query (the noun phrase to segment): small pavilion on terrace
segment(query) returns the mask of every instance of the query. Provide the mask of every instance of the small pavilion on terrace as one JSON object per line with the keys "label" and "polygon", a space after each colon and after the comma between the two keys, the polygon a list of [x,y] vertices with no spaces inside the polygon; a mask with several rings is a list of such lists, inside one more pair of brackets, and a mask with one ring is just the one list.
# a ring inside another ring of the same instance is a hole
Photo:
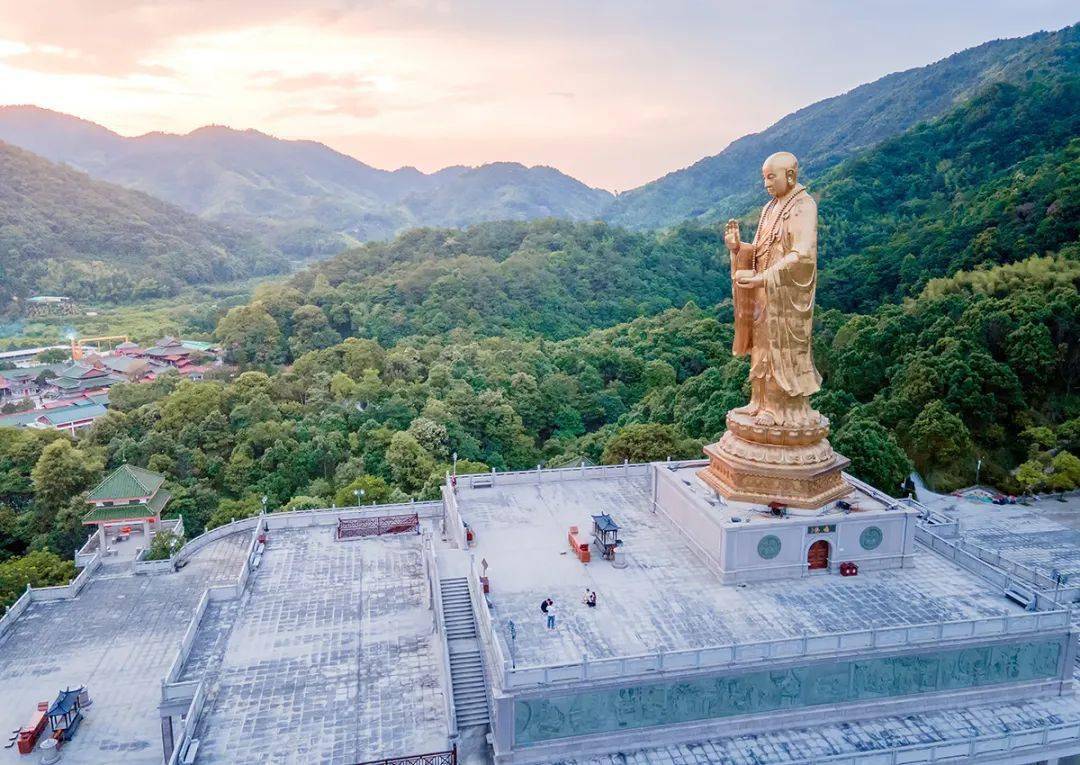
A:
{"label": "small pavilion on terrace", "polygon": [[141,531],[147,539],[158,530],[161,520],[161,513],[172,496],[162,488],[165,477],[147,470],[125,463],[102,480],[88,495],[88,502],[93,506],[83,517],[82,524],[97,526],[105,538],[112,532],[121,531],[125,533]]}

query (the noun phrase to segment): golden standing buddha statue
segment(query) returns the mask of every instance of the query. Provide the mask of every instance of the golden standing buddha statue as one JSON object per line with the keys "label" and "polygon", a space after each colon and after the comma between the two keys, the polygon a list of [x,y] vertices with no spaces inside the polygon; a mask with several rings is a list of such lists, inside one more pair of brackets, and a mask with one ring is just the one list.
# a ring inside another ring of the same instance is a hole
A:
{"label": "golden standing buddha statue", "polygon": [[727,431],[720,441],[705,448],[711,464],[698,475],[721,494],[730,499],[759,502],[777,501],[795,507],[818,507],[851,491],[840,473],[849,461],[834,452],[827,439],[829,421],[810,406],[809,397],[820,389],[821,378],[813,362],[811,338],[817,274],[817,204],[799,181],[796,156],[784,151],[769,156],[762,168],[764,186],[772,199],[764,206],[752,244],[741,241],[738,222],[730,219],[724,228],[725,244],[730,252],[735,320],[734,355],[750,357],[751,400],[748,405],[731,410],[727,416]]}

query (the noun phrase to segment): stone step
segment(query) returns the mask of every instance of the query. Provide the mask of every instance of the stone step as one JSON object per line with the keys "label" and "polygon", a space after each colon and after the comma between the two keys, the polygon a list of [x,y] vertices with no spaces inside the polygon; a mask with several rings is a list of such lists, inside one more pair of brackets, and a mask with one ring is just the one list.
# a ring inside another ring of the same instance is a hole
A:
{"label": "stone step", "polygon": [[458,724],[459,728],[469,727],[477,725],[487,725],[490,721],[486,714],[482,716],[471,717],[458,716]]}
{"label": "stone step", "polygon": [[483,687],[486,680],[481,669],[472,670],[468,673],[462,673],[454,672],[453,681],[456,690],[459,685],[463,688],[471,684]]}
{"label": "stone step", "polygon": [[480,714],[487,716],[488,712],[485,701],[482,700],[463,705],[459,705],[455,699],[455,707],[459,718],[462,714],[469,715],[476,715]]}
{"label": "stone step", "polygon": [[474,687],[462,688],[459,692],[455,692],[454,696],[455,700],[461,700],[465,701],[486,699],[486,690],[480,683]]}
{"label": "stone step", "polygon": [[488,713],[486,702],[480,701],[467,704],[459,704],[455,698],[455,708],[459,719],[463,716],[477,716],[482,715],[486,717]]}

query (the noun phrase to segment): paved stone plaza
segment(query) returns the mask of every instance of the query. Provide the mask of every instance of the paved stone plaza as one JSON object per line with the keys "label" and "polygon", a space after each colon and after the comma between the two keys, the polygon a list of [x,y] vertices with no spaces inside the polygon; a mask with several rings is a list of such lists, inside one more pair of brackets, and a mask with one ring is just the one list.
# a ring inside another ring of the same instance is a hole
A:
{"label": "paved stone plaza", "polygon": [[[74,741],[63,749],[64,762],[73,765],[133,764],[157,765],[162,762],[161,728],[157,708],[161,692],[161,681],[175,655],[178,644],[206,587],[233,582],[242,566],[250,534],[235,534],[213,542],[195,554],[181,572],[160,576],[134,576],[127,567],[110,566],[99,571],[74,600],[32,604],[0,643],[0,726],[8,732],[27,722],[38,701],[52,701],[60,689],[86,684],[93,701]],[[0,763],[30,762],[13,748],[0,751]]]}
{"label": "paved stone plaza", "polygon": [[[201,743],[196,762],[237,765],[248,763],[346,763],[448,748],[448,728],[439,671],[438,637],[434,632],[418,535],[408,534],[342,542],[333,541],[331,530],[324,527],[273,531],[261,565],[238,609],[208,612],[190,661],[207,668],[209,700],[196,733]],[[223,620],[232,623],[225,641],[221,637]]]}
{"label": "paved stone plaza", "polygon": [[[524,483],[459,491],[460,514],[476,531],[475,556],[488,560],[495,620],[508,641],[508,621],[513,620],[517,632],[513,648],[518,666],[580,661],[583,655],[592,659],[769,639],[784,636],[865,629],[869,627],[935,622],[1021,612],[1020,608],[968,572],[929,552],[918,556],[916,567],[865,573],[855,577],[819,576],[739,586],[722,586],[663,515],[651,512],[648,477],[617,479],[588,479],[538,484]],[[620,525],[628,567],[620,570],[598,557],[585,566],[567,552],[567,527],[575,524],[588,536],[591,514],[609,512]],[[545,596],[556,600],[558,628],[547,631],[538,606]],[[599,607],[590,610],[580,602],[586,586],[598,592]]]}
{"label": "paved stone plaza", "polygon": [[1075,579],[1080,578],[1080,496],[1073,495],[1062,502],[1052,499],[1041,499],[1030,505],[996,505],[949,495],[938,495],[920,488],[918,497],[928,506],[960,521],[962,535],[965,540],[997,552],[1010,561],[1036,569],[1048,576],[1055,567]]}

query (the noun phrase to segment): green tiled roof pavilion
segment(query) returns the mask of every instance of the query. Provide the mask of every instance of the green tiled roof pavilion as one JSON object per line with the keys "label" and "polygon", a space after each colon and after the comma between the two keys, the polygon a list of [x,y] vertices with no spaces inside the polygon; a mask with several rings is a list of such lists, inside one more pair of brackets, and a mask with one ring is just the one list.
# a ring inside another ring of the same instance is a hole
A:
{"label": "green tiled roof pavilion", "polygon": [[103,479],[88,495],[88,501],[95,504],[82,518],[84,524],[108,522],[122,520],[152,518],[158,517],[172,495],[161,489],[166,477],[125,463]]}
{"label": "green tiled roof pavilion", "polygon": [[154,495],[164,482],[165,477],[147,470],[126,463],[115,470],[100,482],[88,495],[88,500],[92,502],[109,500],[113,501],[140,498],[148,498]]}

